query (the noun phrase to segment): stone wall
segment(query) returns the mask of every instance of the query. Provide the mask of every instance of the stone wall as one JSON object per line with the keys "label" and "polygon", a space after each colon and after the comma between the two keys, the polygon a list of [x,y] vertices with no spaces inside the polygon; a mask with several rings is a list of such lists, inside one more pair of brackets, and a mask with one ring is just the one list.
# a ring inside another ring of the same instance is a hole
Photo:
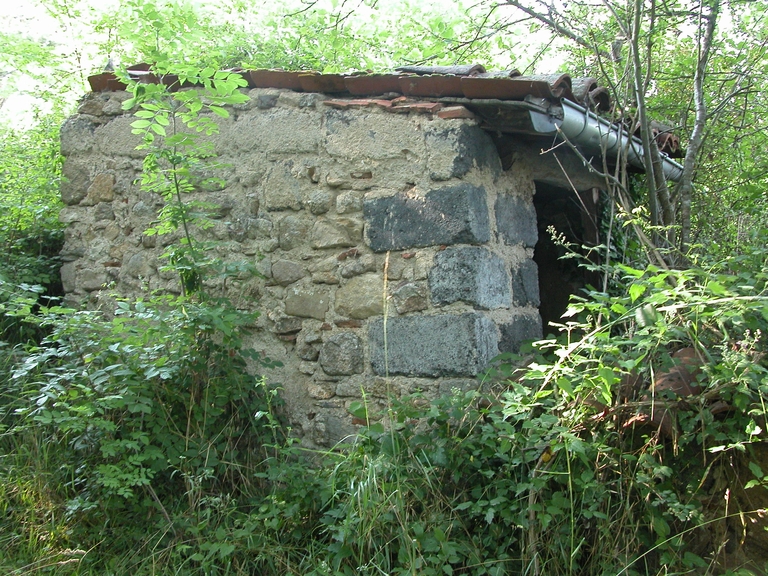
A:
{"label": "stone wall", "polygon": [[[506,142],[506,152],[515,156],[505,172],[493,141],[466,110],[442,115],[427,107],[393,111],[375,106],[344,105],[318,94],[254,89],[247,103],[236,107],[210,140],[223,166],[209,170],[224,183],[190,196],[216,204],[213,227],[197,235],[217,241],[218,255],[233,261],[255,262],[265,278],[236,281],[220,286],[239,306],[263,313],[254,327],[253,347],[285,365],[266,375],[282,385],[292,425],[308,445],[329,446],[355,431],[357,423],[347,410],[349,403],[362,397],[375,404],[388,395],[423,390],[427,395],[474,385],[475,377],[499,351],[515,351],[521,340],[541,335],[536,264],[531,260],[538,233],[533,203],[534,179],[564,180],[560,174],[527,145]],[[65,158],[61,221],[68,224],[61,276],[68,299],[94,306],[106,292],[135,295],[155,290],[179,292],[176,274],[160,270],[159,255],[177,236],[147,236],[142,232],[153,223],[163,202],[157,195],[141,192],[136,182],[141,170],[143,152],[135,150],[140,138],[130,133],[133,117],[120,110],[127,93],[88,94],[76,115],[63,125],[61,146]]]}

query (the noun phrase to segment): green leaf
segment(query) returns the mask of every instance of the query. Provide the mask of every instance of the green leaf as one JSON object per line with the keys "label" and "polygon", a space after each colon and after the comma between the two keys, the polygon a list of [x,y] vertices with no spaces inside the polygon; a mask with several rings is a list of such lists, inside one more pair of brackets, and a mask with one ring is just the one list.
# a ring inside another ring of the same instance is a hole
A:
{"label": "green leaf", "polygon": [[223,118],[227,118],[229,117],[229,113],[226,109],[216,106],[211,105],[209,108],[213,113]]}
{"label": "green leaf", "polygon": [[134,121],[131,125],[132,128],[137,129],[143,129],[149,127],[152,123],[148,120],[141,119],[143,120],[138,120]]}
{"label": "green leaf", "polygon": [[683,557],[683,561],[686,566],[702,568],[706,568],[710,565],[706,561],[697,555],[690,552],[686,551]]}
{"label": "green leaf", "polygon": [[663,517],[657,516],[653,516],[651,523],[653,529],[656,534],[662,539],[666,538],[670,534],[670,529],[669,525]]}
{"label": "green leaf", "polygon": [[565,377],[559,377],[556,382],[557,386],[570,398],[576,398],[570,380]]}
{"label": "green leaf", "polygon": [[373,434],[383,434],[387,431],[386,430],[384,426],[381,422],[377,422],[372,424],[368,427],[369,432]]}
{"label": "green leaf", "polygon": [[562,318],[569,318],[575,316],[584,310],[584,304],[569,304],[566,310],[562,315]]}
{"label": "green leaf", "polygon": [[713,280],[711,280],[706,284],[706,288],[711,292],[716,295],[725,295],[727,292],[726,288],[718,282]]}
{"label": "green leaf", "polygon": [[631,277],[637,278],[641,278],[645,272],[640,269],[636,269],[629,266],[620,263],[617,267]]}
{"label": "green leaf", "polygon": [[629,295],[633,304],[638,298],[644,294],[647,289],[647,285],[643,284],[634,283],[629,286]]}
{"label": "green leaf", "polygon": [[613,370],[607,367],[600,367],[598,370],[599,379],[598,380],[598,385],[602,399],[605,404],[611,404],[612,400],[612,391],[613,385],[618,379]]}
{"label": "green leaf", "polygon": [[758,436],[763,432],[762,428],[753,420],[749,420],[751,421],[746,425],[745,431],[748,435],[753,436]]}
{"label": "green leaf", "polygon": [[367,420],[368,418],[367,406],[362,402],[358,401],[354,401],[350,403],[347,411],[355,417],[360,419]]}
{"label": "green leaf", "polygon": [[612,385],[617,379],[615,372],[609,367],[602,366],[598,370],[599,375],[608,385]]}
{"label": "green leaf", "polygon": [[618,302],[615,302],[611,305],[610,310],[618,314],[623,315],[627,313],[628,309],[622,304]]}
{"label": "green leaf", "polygon": [[225,543],[221,542],[219,548],[219,554],[220,558],[224,559],[229,556],[233,553],[235,549],[235,545],[230,543]]}

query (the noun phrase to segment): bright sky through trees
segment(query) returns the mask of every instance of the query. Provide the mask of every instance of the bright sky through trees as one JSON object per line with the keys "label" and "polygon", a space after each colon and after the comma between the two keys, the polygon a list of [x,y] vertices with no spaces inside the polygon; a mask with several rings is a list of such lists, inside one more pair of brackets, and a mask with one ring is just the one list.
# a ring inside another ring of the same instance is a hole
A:
{"label": "bright sky through trees", "polygon": [[[467,13],[459,2],[383,0],[374,3],[362,0],[343,3],[322,0],[311,5],[299,0],[273,5],[257,5],[239,0],[224,0],[215,4],[199,2],[177,2],[196,11],[201,23],[237,38],[236,42],[251,43],[250,50],[259,50],[264,38],[296,44],[296,51],[338,51],[330,60],[281,63],[286,66],[318,68],[330,65],[344,71],[366,68],[380,70],[424,59],[443,64],[447,56],[434,53],[434,47],[442,44],[455,62],[479,62],[490,68],[503,69],[515,67],[532,72],[531,63],[551,48],[544,35],[531,35],[523,23],[512,28],[517,34],[508,33],[486,42],[481,54],[474,48],[485,41],[471,33],[474,24],[484,21],[488,7],[478,3]],[[135,64],[132,48],[121,36],[121,28],[136,23],[136,15],[130,12],[131,2],[80,0],[61,2],[54,0],[1,3],[0,15],[5,27],[0,35],[6,45],[6,54],[0,57],[0,98],[6,98],[0,113],[0,124],[24,126],[32,122],[37,110],[49,111],[54,100],[71,104],[87,90],[87,75],[100,71],[110,56],[116,63]],[[486,23],[513,21],[519,18],[509,6],[494,10]],[[559,61],[551,58],[536,67],[537,71],[554,72]],[[359,38],[359,45],[350,45],[349,38]],[[327,39],[334,34],[339,37],[338,44]],[[406,49],[417,44],[423,44],[415,51]]]}

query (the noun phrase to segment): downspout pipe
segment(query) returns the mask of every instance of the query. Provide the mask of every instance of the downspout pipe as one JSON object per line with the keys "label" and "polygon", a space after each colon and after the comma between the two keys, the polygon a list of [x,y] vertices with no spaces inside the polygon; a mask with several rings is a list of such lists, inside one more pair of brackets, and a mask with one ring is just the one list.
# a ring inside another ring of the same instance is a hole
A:
{"label": "downspout pipe", "polygon": [[[644,169],[642,142],[637,138],[628,134],[625,130],[614,125],[590,111],[568,100],[561,100],[562,118],[536,111],[530,110],[531,120],[535,130],[540,133],[550,135],[558,135],[559,131],[569,141],[575,145],[587,156],[602,156],[604,153],[615,159],[625,152],[628,162],[635,167]],[[683,173],[683,167],[669,158],[665,153],[661,153],[664,176],[668,179],[678,183]]]}

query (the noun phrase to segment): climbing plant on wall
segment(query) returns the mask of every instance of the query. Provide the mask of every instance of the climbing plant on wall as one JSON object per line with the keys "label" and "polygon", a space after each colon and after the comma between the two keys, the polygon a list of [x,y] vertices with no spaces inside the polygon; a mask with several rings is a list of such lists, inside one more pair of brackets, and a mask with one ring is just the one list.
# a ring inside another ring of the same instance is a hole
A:
{"label": "climbing plant on wall", "polygon": [[[164,255],[172,269],[180,274],[182,294],[201,293],[203,268],[214,264],[213,260],[206,258],[205,251],[211,247],[195,238],[194,229],[204,229],[211,224],[204,214],[217,208],[207,203],[185,198],[189,194],[215,184],[215,179],[201,176],[206,170],[211,170],[215,154],[212,143],[200,143],[199,136],[203,134],[210,136],[218,131],[218,126],[212,116],[227,117],[229,113],[223,106],[241,102],[248,98],[236,90],[247,83],[239,75],[206,68],[202,70],[189,70],[171,75],[159,64],[150,71],[161,80],[156,84],[133,84],[134,97],[125,102],[126,109],[139,108],[135,113],[138,118],[132,125],[134,133],[141,134],[143,138],[140,148],[146,151],[141,181],[142,190],[160,195],[165,202],[160,212],[157,224],[144,232],[148,235],[165,235],[179,230],[183,233],[178,243],[171,243]],[[171,91],[184,83],[202,86],[201,90]]]}

